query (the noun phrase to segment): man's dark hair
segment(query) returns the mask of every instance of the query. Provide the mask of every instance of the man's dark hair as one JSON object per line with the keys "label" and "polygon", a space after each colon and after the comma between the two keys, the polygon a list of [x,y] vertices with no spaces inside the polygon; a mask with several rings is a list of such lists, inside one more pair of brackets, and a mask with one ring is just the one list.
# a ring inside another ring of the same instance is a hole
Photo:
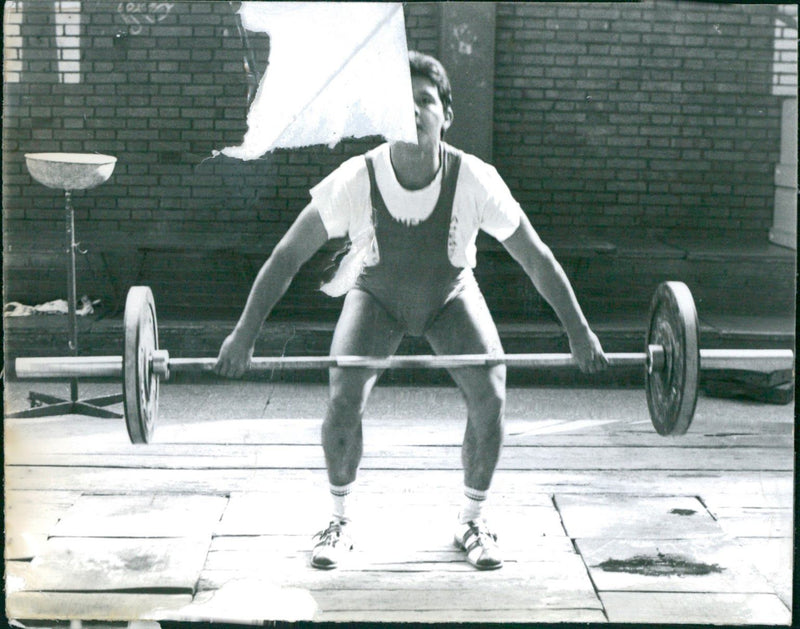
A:
{"label": "man's dark hair", "polygon": [[436,87],[445,111],[452,106],[452,94],[450,82],[445,69],[439,60],[429,55],[415,51],[409,51],[409,59],[411,76],[420,76],[429,79]]}

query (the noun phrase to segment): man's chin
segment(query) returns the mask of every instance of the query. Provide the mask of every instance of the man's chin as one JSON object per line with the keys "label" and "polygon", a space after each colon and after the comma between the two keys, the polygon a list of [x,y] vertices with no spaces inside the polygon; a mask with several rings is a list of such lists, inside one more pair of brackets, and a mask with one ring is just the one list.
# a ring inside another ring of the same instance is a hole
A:
{"label": "man's chin", "polygon": [[414,142],[412,141],[397,141],[393,144],[408,149],[417,149],[420,145],[419,141]]}

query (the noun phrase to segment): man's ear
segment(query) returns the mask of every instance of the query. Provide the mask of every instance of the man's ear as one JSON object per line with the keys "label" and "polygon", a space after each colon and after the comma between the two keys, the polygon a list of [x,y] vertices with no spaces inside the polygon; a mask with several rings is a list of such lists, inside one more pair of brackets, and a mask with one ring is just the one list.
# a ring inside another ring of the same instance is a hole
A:
{"label": "man's ear", "polygon": [[451,125],[453,121],[454,117],[454,113],[452,107],[448,106],[444,113],[444,119],[443,130],[446,131]]}

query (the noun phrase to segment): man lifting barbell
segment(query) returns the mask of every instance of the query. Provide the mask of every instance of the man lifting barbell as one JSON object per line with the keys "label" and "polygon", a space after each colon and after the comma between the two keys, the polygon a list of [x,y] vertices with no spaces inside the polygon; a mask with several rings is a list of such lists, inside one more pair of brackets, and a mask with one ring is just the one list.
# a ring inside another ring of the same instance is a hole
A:
{"label": "man lifting barbell", "polygon": [[[661,436],[681,436],[692,426],[697,399],[701,370],[741,369],[745,363],[750,370],[792,370],[794,365],[794,352],[789,349],[701,349],[697,311],[690,289],[680,281],[666,281],[658,285],[651,300],[644,352],[605,353],[609,366],[644,368],[644,382],[648,408],[653,427]],[[21,357],[14,359],[14,371],[18,378],[121,378],[125,423],[131,444],[146,444],[153,440],[158,410],[159,383],[174,373],[211,373],[217,368],[217,358],[189,357],[171,358],[168,350],[159,348],[156,310],[152,292],[148,286],[132,286],[128,292],[125,306],[123,356],[99,356]],[[572,354],[496,354],[479,354],[388,356],[277,356],[251,358],[248,371],[331,369],[450,369],[503,365],[514,368],[555,369],[579,366]]]}
{"label": "man lifting barbell", "polygon": [[[443,138],[454,118],[449,80],[439,60],[412,51],[410,61],[418,143],[389,143],[347,161],[310,191],[312,198],[259,271],[237,325],[221,346],[215,369],[219,375],[238,378],[248,370],[259,328],[303,264],[329,239],[349,235],[352,246],[333,280],[322,289],[333,295],[347,294],[332,340],[331,355],[389,356],[394,353],[405,334],[425,337],[437,354],[503,354],[499,336],[474,277],[476,235],[480,228],[501,242],[553,308],[569,336],[570,349],[580,369],[589,373],[605,369],[609,363],[598,339],[588,325],[564,271],[539,236],[493,167],[444,143]],[[467,420],[462,449],[464,496],[454,538],[468,560],[477,569],[496,569],[503,565],[495,538],[482,513],[502,446],[506,365],[498,364],[449,369],[467,404]],[[362,418],[367,399],[381,371],[375,368],[331,368],[328,409],[321,432],[333,505],[332,519],[312,551],[312,566],[324,569],[335,568],[351,546],[348,504],[362,454]]]}
{"label": "man lifting barbell", "polygon": [[[648,408],[654,428],[662,436],[684,435],[693,421],[701,369],[739,368],[746,361],[752,370],[779,364],[789,370],[795,362],[792,350],[700,349],[697,313],[689,287],[678,281],[660,283],[651,301],[649,321],[643,353],[603,354],[585,323],[563,274],[547,249],[539,241],[494,169],[439,142],[441,174],[431,175],[438,162],[428,163],[428,173],[434,180],[418,192],[442,190],[442,181],[456,182],[450,215],[446,202],[405,234],[416,237],[426,234],[434,241],[431,255],[426,248],[430,242],[407,244],[406,249],[387,246],[385,226],[394,227],[393,211],[413,210],[420,203],[413,191],[403,190],[397,178],[407,173],[408,161],[401,161],[419,151],[417,163],[425,167],[424,150],[431,147],[428,118],[420,116],[421,147],[382,147],[366,155],[377,164],[372,186],[364,156],[351,160],[314,190],[314,200],[289,233],[295,235],[313,224],[320,243],[337,224],[335,214],[324,221],[316,205],[334,190],[354,185],[361,190],[361,214],[349,214],[338,224],[342,234],[362,225],[367,236],[355,242],[372,245],[365,259],[350,255],[350,265],[338,276],[340,292],[352,282],[364,282],[349,292],[331,356],[291,356],[250,358],[252,344],[240,347],[240,360],[252,370],[295,369],[331,369],[332,395],[345,396],[353,382],[362,387],[352,399],[359,403],[350,419],[356,431],[352,434],[331,429],[340,415],[334,414],[348,398],[331,405],[323,446],[329,439],[355,437],[356,457],[349,459],[333,447],[330,458],[357,467],[360,454],[360,411],[380,371],[395,368],[448,368],[466,394],[469,409],[464,448],[465,483],[468,490],[462,516],[478,513],[500,448],[504,366],[543,369],[578,366],[590,372],[596,366],[585,362],[593,350],[598,367],[643,365]],[[151,290],[145,286],[131,287],[125,305],[123,356],[22,357],[14,361],[16,375],[21,378],[122,377],[125,423],[132,444],[149,443],[153,438],[158,406],[159,382],[173,372],[206,372],[221,369],[218,358],[170,358],[168,351],[159,348],[155,306]],[[543,266],[533,266],[519,253],[523,266],[539,272],[533,279],[565,319],[574,354],[502,354],[498,345],[486,342],[484,322],[496,340],[496,332],[468,269],[475,262],[474,235],[480,226],[502,240],[513,253],[526,249],[526,237],[532,239]],[[447,293],[444,306],[424,332],[434,342],[438,356],[390,356],[408,326],[402,319],[419,303],[402,301],[416,297],[421,285],[441,278],[431,272],[435,269],[445,272],[446,280],[463,281],[462,292]],[[254,339],[259,325],[259,308],[265,317],[304,259],[298,256],[279,278],[271,269],[286,263],[288,253],[308,255],[316,245],[293,251],[283,243],[264,266],[249,301],[267,299],[259,306],[248,305],[236,333],[241,345],[246,323]],[[415,85],[427,89],[437,111],[445,112],[433,127],[444,129],[452,118],[449,101],[438,92],[439,79],[416,76]],[[493,396],[495,411],[488,424],[497,438],[492,441],[486,437],[484,407],[475,403],[479,389],[470,389],[476,382]],[[334,530],[322,535],[317,564],[328,554],[336,555],[347,546],[335,543],[343,530],[338,518]],[[365,302],[387,297],[386,285],[402,299],[387,305],[407,308],[394,320],[383,311],[385,303],[365,311]],[[380,328],[372,329],[372,337],[353,333],[353,327],[366,311],[371,323],[386,325],[386,335],[398,338],[391,344],[380,336]],[[493,539],[479,518],[472,556],[482,553]],[[372,215],[369,188],[381,198],[394,192],[389,204]],[[547,267],[566,293],[566,306],[558,299],[559,287],[549,286]],[[438,237],[447,243],[447,263],[443,246],[438,248],[429,232],[438,224]],[[271,272],[273,285],[268,294],[262,293],[258,284]],[[401,261],[408,265],[409,272],[394,279],[386,271],[402,269]],[[405,261],[390,257],[397,250],[414,255]],[[460,525],[459,540],[464,545],[463,531],[469,534],[474,530],[468,524]],[[482,317],[475,323],[469,318],[477,304]],[[335,497],[335,506],[343,510],[346,499]],[[360,343],[367,351],[354,354],[348,353]],[[486,454],[492,455],[487,469],[480,470]],[[582,347],[576,343],[576,334],[590,343]],[[475,205],[483,190],[482,204],[476,216]],[[416,205],[408,207],[401,202],[410,196]],[[453,168],[454,155],[462,160],[460,168]],[[442,206],[452,232],[445,230]],[[481,353],[463,353],[473,347],[481,347]],[[396,228],[393,238],[404,235],[404,231]],[[422,113],[429,104],[422,102],[418,106]],[[376,296],[367,291],[385,289]],[[226,375],[239,375],[238,368]],[[338,468],[331,466],[333,479]],[[350,378],[345,371],[360,375]],[[394,162],[393,149],[400,161]],[[464,207],[465,186],[468,202]],[[375,345],[364,344],[371,338]]]}

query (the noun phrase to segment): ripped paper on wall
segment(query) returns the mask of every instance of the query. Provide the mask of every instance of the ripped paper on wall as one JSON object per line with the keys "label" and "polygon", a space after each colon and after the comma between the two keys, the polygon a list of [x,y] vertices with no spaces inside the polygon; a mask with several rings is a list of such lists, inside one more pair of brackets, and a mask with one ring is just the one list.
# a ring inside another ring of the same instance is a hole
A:
{"label": "ripped paper on wall", "polygon": [[248,126],[242,145],[223,149],[222,154],[245,160],[255,159],[274,149],[300,147],[318,144],[333,146],[343,138],[379,135],[390,141],[417,141],[403,10],[401,3],[299,2],[243,2],[239,12],[243,27],[249,31],[269,33],[270,41],[269,64],[256,93],[247,118]]}

